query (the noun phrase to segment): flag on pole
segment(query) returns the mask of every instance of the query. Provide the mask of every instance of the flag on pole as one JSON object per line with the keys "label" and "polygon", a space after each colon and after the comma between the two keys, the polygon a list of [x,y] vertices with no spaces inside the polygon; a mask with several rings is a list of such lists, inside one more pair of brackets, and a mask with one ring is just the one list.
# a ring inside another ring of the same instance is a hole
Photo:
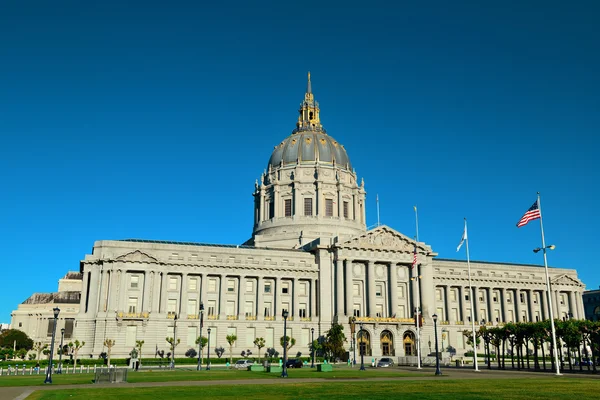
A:
{"label": "flag on pole", "polygon": [[534,203],[527,211],[519,221],[516,225],[519,228],[526,225],[528,222],[541,218],[539,207],[537,199]]}
{"label": "flag on pole", "polygon": [[464,242],[464,241],[468,239],[467,234],[467,227],[465,222],[465,224],[463,234],[459,244],[457,247],[456,251],[458,252],[462,246]]}

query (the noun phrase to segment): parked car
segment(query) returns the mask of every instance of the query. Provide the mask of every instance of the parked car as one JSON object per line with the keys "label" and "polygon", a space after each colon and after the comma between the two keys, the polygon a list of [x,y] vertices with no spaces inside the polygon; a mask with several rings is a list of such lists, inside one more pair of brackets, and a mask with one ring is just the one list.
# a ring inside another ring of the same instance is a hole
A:
{"label": "parked car", "polygon": [[234,365],[235,368],[238,369],[247,369],[247,367],[252,365],[254,361],[250,360],[244,359],[242,360],[238,360]]}
{"label": "parked car", "polygon": [[379,360],[377,364],[377,367],[390,367],[394,366],[394,361],[390,358],[388,357],[384,357]]}
{"label": "parked car", "polygon": [[286,367],[289,368],[302,368],[303,364],[302,360],[300,359],[289,359],[286,363]]}

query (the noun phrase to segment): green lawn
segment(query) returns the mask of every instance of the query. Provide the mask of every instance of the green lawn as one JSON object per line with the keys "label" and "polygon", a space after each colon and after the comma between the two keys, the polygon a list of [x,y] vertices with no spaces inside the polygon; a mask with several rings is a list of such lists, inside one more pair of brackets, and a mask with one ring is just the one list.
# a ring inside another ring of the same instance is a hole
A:
{"label": "green lawn", "polygon": [[287,384],[221,385],[216,386],[123,388],[73,389],[49,391],[38,391],[29,396],[27,400],[48,399],[56,400],[65,399],[74,400],[81,399],[88,400],[112,398],[116,399],[143,400],[204,398],[245,399],[336,399],[389,399],[393,398],[412,399],[535,399],[596,398],[600,389],[600,381],[589,379],[547,379],[525,378],[526,379],[476,380],[443,380],[411,381],[377,381],[376,384],[366,381]]}
{"label": "green lawn", "polygon": [[[277,377],[281,374],[218,369],[213,369],[209,371],[184,370],[168,371],[160,370],[140,371],[136,372],[128,371],[128,382],[160,382],[183,381],[218,380],[265,379]],[[416,373],[393,369],[382,369],[361,371],[357,369],[336,369],[332,372],[322,373],[316,371],[316,369],[304,368],[287,370],[289,377],[298,378],[354,379],[380,377],[397,377],[430,376],[432,373]],[[32,386],[43,385],[45,375],[36,375],[32,376],[0,376],[0,387],[17,386]],[[77,384],[86,384],[93,383],[94,374],[54,374],[52,379],[54,385]]]}

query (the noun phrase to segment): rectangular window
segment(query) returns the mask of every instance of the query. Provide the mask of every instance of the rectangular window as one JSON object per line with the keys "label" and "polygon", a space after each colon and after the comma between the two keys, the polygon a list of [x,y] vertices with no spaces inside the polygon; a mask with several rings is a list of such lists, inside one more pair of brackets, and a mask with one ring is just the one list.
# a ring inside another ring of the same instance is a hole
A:
{"label": "rectangular window", "polygon": [[[270,327],[268,327],[266,328],[265,337],[265,347],[274,347],[274,339],[275,335],[274,332],[274,328]],[[278,344],[277,344],[278,346],[280,345]]]}
{"label": "rectangular window", "polygon": [[494,303],[497,303],[498,301],[498,292],[494,291],[493,294],[493,299],[492,299]]}
{"label": "rectangular window", "polygon": [[212,293],[216,292],[216,288],[217,286],[216,282],[216,278],[209,278],[208,283],[208,289],[207,287],[208,292],[212,292]]}
{"label": "rectangular window", "polygon": [[485,297],[483,291],[479,291],[478,295],[479,297],[479,301],[481,302],[485,302]]}
{"label": "rectangular window", "polygon": [[264,316],[267,317],[271,317],[272,315],[272,304],[269,302],[265,302],[264,305],[265,309],[264,312]]}
{"label": "rectangular window", "polygon": [[450,291],[450,295],[451,301],[456,301],[456,289],[451,289]]}
{"label": "rectangular window", "polygon": [[269,214],[269,219],[273,219],[275,216],[275,208],[274,199],[271,199],[269,202],[269,208],[268,206]]}
{"label": "rectangular window", "polygon": [[207,315],[212,316],[216,315],[216,301],[214,300],[209,300],[208,302]]}
{"label": "rectangular window", "polygon": [[536,293],[534,293],[533,298],[533,303],[536,304],[538,303],[538,294]]}
{"label": "rectangular window", "polygon": [[442,301],[442,290],[438,288],[437,290],[436,288],[436,300],[438,301]]}
{"label": "rectangular window", "polygon": [[325,202],[326,207],[325,211],[326,211],[325,215],[329,217],[332,217],[333,215],[333,200],[331,199],[326,199]]}
{"label": "rectangular window", "polygon": [[494,314],[495,320],[496,322],[500,322],[500,314],[499,310],[494,310]]}
{"label": "rectangular window", "polygon": [[264,293],[271,293],[271,282],[265,282],[264,285]]}
{"label": "rectangular window", "polygon": [[307,216],[312,216],[313,214],[312,202],[312,198],[304,198],[304,215]]}
{"label": "rectangular window", "polygon": [[130,284],[130,288],[135,289],[137,289],[139,284],[139,276],[137,275],[132,275],[131,277]]}
{"label": "rectangular window", "polygon": [[353,296],[360,296],[360,288],[359,284],[353,284]]}
{"label": "rectangular window", "polygon": [[289,217],[292,216],[292,200],[290,199],[285,199],[284,202],[284,212],[285,217]]}
{"label": "rectangular window", "polygon": [[237,336],[237,328],[233,327],[228,327],[227,330],[227,335],[233,335]]}
{"label": "rectangular window", "polygon": [[198,327],[194,326],[188,326],[187,329],[187,346],[191,348],[197,349],[196,342],[196,340],[198,336]]}
{"label": "rectangular window", "polygon": [[560,297],[560,303],[561,305],[565,305],[565,298],[564,294],[561,294]]}
{"label": "rectangular window", "polygon": [[246,283],[246,292],[250,292],[249,293],[253,292],[253,281],[251,280],[247,280]]}
{"label": "rectangular window", "polygon": [[169,290],[177,290],[177,277],[169,277]]}
{"label": "rectangular window", "polygon": [[70,318],[66,318],[68,319],[65,319],[65,333],[64,338],[72,338],[74,325],[75,319]]}
{"label": "rectangular window", "polygon": [[310,341],[310,329],[308,328],[302,328],[301,335],[301,342],[300,342],[302,346],[309,346],[311,342]]}
{"label": "rectangular window", "polygon": [[540,316],[539,312],[536,311],[535,314],[535,321],[538,322],[540,321]]}
{"label": "rectangular window", "polygon": [[469,293],[469,289],[467,288],[465,288],[465,300],[468,300],[466,301],[470,300]]}
{"label": "rectangular window", "polygon": [[[481,309],[480,311],[479,318],[483,320],[487,320],[487,314],[485,309]],[[489,322],[488,320],[487,322]]]}
{"label": "rectangular window", "polygon": [[306,296],[307,294],[307,283],[305,282],[300,282],[299,287],[299,295],[302,296]]}
{"label": "rectangular window", "polygon": [[520,294],[520,301],[521,303],[525,303],[525,297],[524,293],[520,293],[519,296]]}
{"label": "rectangular window", "polygon": [[509,322],[514,322],[514,314],[512,310],[509,310]]}
{"label": "rectangular window", "polygon": [[507,303],[511,303],[512,301],[512,295],[509,291],[509,293],[506,293],[506,299]]}
{"label": "rectangular window", "polygon": [[353,307],[353,316],[358,317],[360,317],[360,304],[354,304]]}
{"label": "rectangular window", "polygon": [[467,308],[466,313],[467,317],[467,321],[470,322],[471,322],[471,310]]}
{"label": "rectangular window", "polygon": [[226,315],[231,316],[231,315],[235,315],[235,302],[233,301],[227,301],[226,306]]}
{"label": "rectangular window", "polygon": [[376,297],[381,297],[382,295],[382,285],[376,285]]}
{"label": "rectangular window", "polygon": [[230,278],[227,282],[227,291],[230,292],[235,292],[235,280],[231,279]]}
{"label": "rectangular window", "polygon": [[128,312],[131,313],[136,313],[136,310],[138,301],[137,297],[129,297],[128,302]]}
{"label": "rectangular window", "polygon": [[126,329],[126,337],[125,344],[126,348],[132,348],[134,347],[136,343],[137,331],[137,326],[133,325],[134,326],[127,326]]}
{"label": "rectangular window", "polygon": [[245,303],[244,312],[246,317],[253,316],[254,314],[254,306],[253,302],[249,301],[246,301]]}
{"label": "rectangular window", "polygon": [[284,310],[288,311],[288,314],[291,310],[290,309],[289,303],[285,302],[283,304],[282,302],[282,307],[281,311],[283,312]]}
{"label": "rectangular window", "polygon": [[48,321],[47,336],[52,336],[54,327],[54,320],[53,318],[49,318]]}
{"label": "rectangular window", "polygon": [[446,320],[444,314],[444,308],[439,307],[438,309],[437,307],[437,314],[441,321],[445,321]]}
{"label": "rectangular window", "polygon": [[192,291],[196,291],[198,286],[198,279],[196,278],[192,278],[189,280],[188,289],[188,290]]}
{"label": "rectangular window", "polygon": [[299,316],[302,318],[306,318],[307,316],[307,304],[305,303],[300,303],[299,308]]}
{"label": "rectangular window", "polygon": [[453,308],[452,311],[453,322],[454,321],[459,321],[459,317],[458,310],[457,308]]}
{"label": "rectangular window", "polygon": [[403,298],[405,297],[404,290],[404,286],[402,285],[398,287],[398,292],[399,298]]}
{"label": "rectangular window", "polygon": [[347,220],[349,213],[349,203],[346,201],[344,201],[343,204],[343,215]]}
{"label": "rectangular window", "polygon": [[253,327],[249,327],[247,328],[246,329],[246,346],[250,349],[252,349],[254,346],[255,334],[255,328]]}
{"label": "rectangular window", "polygon": [[282,294],[288,294],[289,292],[289,283],[287,282],[282,282]]}
{"label": "rectangular window", "polygon": [[380,318],[384,317],[383,316],[383,305],[377,304],[376,307],[376,316]]}
{"label": "rectangular window", "polygon": [[190,315],[195,315],[199,313],[199,311],[197,307],[197,300],[195,299],[188,299],[187,310],[187,314]]}
{"label": "rectangular window", "polygon": [[175,299],[169,299],[167,303],[167,312],[170,313],[176,313],[177,309],[177,300]]}

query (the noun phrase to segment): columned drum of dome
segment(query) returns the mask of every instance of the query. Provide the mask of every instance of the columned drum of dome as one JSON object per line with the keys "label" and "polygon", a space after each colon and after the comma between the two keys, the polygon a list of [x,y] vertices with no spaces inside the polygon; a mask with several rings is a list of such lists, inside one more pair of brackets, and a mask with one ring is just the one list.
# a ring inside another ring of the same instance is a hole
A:
{"label": "columned drum of dome", "polygon": [[289,248],[300,247],[317,239],[352,236],[366,231],[365,216],[365,196],[364,183],[359,184],[347,153],[343,145],[327,134],[320,121],[320,107],[314,98],[309,72],[307,88],[303,101],[300,105],[298,121],[292,133],[275,147],[267,165],[267,169],[256,184],[254,194],[255,202],[254,225],[252,243],[257,246],[280,247]]}

